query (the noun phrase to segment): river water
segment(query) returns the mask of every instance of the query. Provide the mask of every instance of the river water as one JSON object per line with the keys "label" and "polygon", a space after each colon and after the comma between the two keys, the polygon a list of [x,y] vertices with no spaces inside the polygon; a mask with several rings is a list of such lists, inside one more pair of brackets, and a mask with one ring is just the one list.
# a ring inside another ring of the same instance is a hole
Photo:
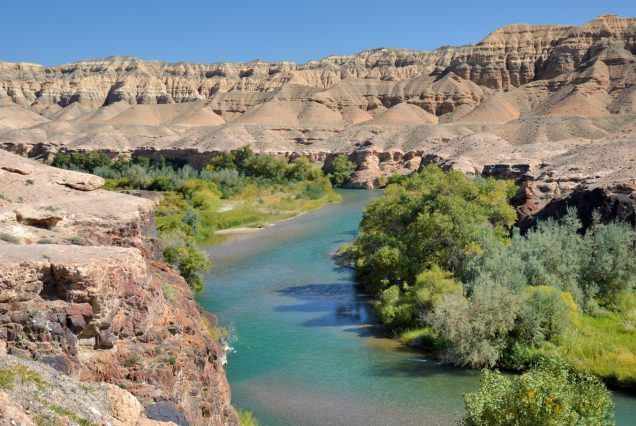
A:
{"label": "river water", "polygon": [[[229,328],[235,339],[227,370],[234,405],[254,412],[261,425],[448,425],[454,423],[463,416],[462,394],[478,389],[479,374],[443,365],[382,336],[373,321],[367,301],[355,293],[351,272],[336,267],[330,257],[338,246],[351,240],[356,232],[362,209],[368,200],[380,194],[374,191],[342,190],[343,201],[254,233],[234,235],[222,243],[206,248],[214,264],[213,270],[206,278],[206,289],[197,299],[205,308],[217,314],[221,323]],[[636,398],[615,393],[617,424],[636,425]]]}

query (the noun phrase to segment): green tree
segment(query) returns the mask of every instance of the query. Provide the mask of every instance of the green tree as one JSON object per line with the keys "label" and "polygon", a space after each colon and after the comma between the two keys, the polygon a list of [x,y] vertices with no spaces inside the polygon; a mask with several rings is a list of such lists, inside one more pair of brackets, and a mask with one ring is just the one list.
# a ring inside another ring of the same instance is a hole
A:
{"label": "green tree", "polygon": [[349,181],[352,175],[357,169],[356,165],[352,162],[344,155],[338,155],[334,160],[332,164],[331,180],[334,186],[341,186],[345,183]]}
{"label": "green tree", "polygon": [[300,181],[307,180],[310,178],[312,167],[309,161],[306,157],[300,157],[293,160],[292,163],[287,166],[285,173],[286,178],[290,180]]}
{"label": "green tree", "polygon": [[269,154],[262,154],[264,155],[253,156],[242,163],[244,175],[268,179],[276,183],[282,183],[285,178],[285,174],[287,166],[287,162],[283,159]]}
{"label": "green tree", "polygon": [[244,170],[255,156],[255,155],[250,146],[251,145],[246,145],[233,152],[234,159],[236,166],[238,170]]}
{"label": "green tree", "polygon": [[220,155],[213,158],[209,163],[212,169],[217,170],[233,170],[237,167],[236,163],[236,159],[234,153],[225,151]]}
{"label": "green tree", "polygon": [[346,253],[340,256],[355,267],[357,277],[370,294],[377,295],[391,285],[414,284],[417,275],[435,265],[461,278],[470,259],[483,253],[483,247],[489,245],[494,241],[507,242],[509,230],[516,218],[515,210],[506,202],[509,183],[490,179],[469,179],[457,171],[445,172],[435,166],[428,166],[421,172],[387,187],[382,197],[370,201],[364,211],[359,233]]}
{"label": "green tree", "polygon": [[54,167],[77,170],[92,173],[95,168],[100,167],[106,167],[110,166],[112,162],[108,156],[98,151],[91,151],[87,152],[75,152],[69,153],[57,152],[52,163]]}
{"label": "green tree", "polygon": [[613,425],[613,404],[610,393],[599,380],[591,376],[574,373],[561,361],[550,359],[542,361],[536,366],[520,376],[505,376],[497,371],[483,370],[480,391],[464,395],[466,409],[468,413],[463,423],[468,426],[531,426],[540,425],[551,426],[574,425]]}

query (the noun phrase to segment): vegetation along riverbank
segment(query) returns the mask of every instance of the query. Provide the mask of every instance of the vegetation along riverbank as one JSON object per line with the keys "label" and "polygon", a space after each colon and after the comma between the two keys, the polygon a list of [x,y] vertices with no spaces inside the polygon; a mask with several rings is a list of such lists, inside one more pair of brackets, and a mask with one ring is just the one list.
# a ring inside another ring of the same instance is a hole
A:
{"label": "vegetation along riverbank", "polygon": [[602,223],[598,220],[584,230],[573,209],[561,220],[543,221],[524,235],[514,228],[515,212],[507,201],[514,190],[512,183],[490,179],[470,179],[455,171],[445,172],[433,165],[418,174],[394,179],[381,198],[372,200],[365,209],[359,233],[352,244],[341,248],[337,256],[339,262],[354,267],[359,284],[374,298],[378,318],[387,328],[410,344],[419,346],[456,365],[476,368],[498,366],[522,371],[545,356],[563,358],[575,371],[593,374],[613,384],[633,388],[636,384],[636,296],[633,291],[636,280],[636,231],[627,224],[619,222]]}
{"label": "vegetation along riverbank", "polygon": [[163,161],[151,163],[145,156],[133,159],[119,158],[112,159],[102,153],[94,152],[57,153],[52,164],[57,167],[93,173],[107,179],[106,188],[114,190],[145,190],[161,192],[162,197],[156,209],[155,220],[165,259],[175,267],[195,291],[200,291],[204,285],[200,274],[211,267],[210,261],[197,247],[197,242],[214,238],[216,231],[243,227],[258,228],[318,208],[327,203],[338,202],[340,197],[333,191],[332,183],[343,184],[352,172],[351,165],[344,157],[338,160],[332,173],[326,176],[321,169],[312,165],[306,158],[300,157],[290,162],[271,155],[255,155],[248,145],[233,152],[227,152],[216,158],[202,170],[196,170],[188,165],[174,166]]}

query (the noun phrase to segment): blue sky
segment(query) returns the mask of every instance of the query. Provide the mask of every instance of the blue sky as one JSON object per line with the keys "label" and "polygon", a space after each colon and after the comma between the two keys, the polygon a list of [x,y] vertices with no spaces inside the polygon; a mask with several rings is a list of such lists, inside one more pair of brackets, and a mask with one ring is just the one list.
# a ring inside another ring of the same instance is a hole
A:
{"label": "blue sky", "polygon": [[477,0],[473,1],[443,0],[431,1],[371,0],[363,1],[331,0],[297,1],[285,0],[243,1],[85,0],[3,0],[0,4],[0,61],[25,61],[53,65],[84,59],[114,55],[131,55],[146,59],[160,59],[172,62],[184,61],[205,62],[264,60],[290,60],[301,62],[334,54],[349,54],[374,47],[395,47],[426,50],[445,45],[459,45],[477,42],[499,26],[515,23],[552,23],[579,25],[605,13],[636,17],[636,1],[553,1],[535,0],[531,2]]}

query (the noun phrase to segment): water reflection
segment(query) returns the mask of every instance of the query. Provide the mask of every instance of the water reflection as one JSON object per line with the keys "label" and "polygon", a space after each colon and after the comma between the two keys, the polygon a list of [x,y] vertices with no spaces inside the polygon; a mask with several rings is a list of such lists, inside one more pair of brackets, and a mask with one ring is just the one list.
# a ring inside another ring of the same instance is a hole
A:
{"label": "water reflection", "polygon": [[298,300],[304,301],[306,303],[291,305],[281,305],[274,308],[278,312],[326,312],[323,316],[304,321],[300,324],[309,327],[338,327],[352,325],[371,324],[373,319],[368,298],[356,292],[350,281],[328,284],[310,284],[285,288],[277,291],[281,295]]}

